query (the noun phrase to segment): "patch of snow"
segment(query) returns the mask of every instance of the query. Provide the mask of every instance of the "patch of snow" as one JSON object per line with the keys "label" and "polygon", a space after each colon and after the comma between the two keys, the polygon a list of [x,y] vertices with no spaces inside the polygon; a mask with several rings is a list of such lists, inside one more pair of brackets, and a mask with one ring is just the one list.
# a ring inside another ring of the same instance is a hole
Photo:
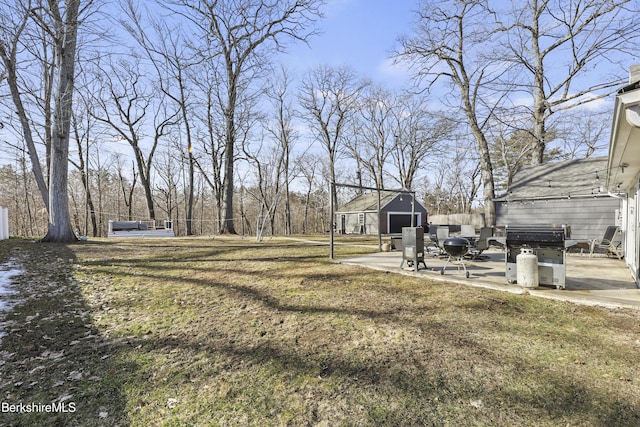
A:
{"label": "patch of snow", "polygon": [[[12,278],[25,272],[23,269],[19,268],[15,259],[12,259],[3,264],[0,264],[0,315],[5,312],[10,311],[17,302],[10,298],[17,293],[13,287]],[[0,322],[0,339],[8,334],[2,330],[5,325],[5,322]]]}

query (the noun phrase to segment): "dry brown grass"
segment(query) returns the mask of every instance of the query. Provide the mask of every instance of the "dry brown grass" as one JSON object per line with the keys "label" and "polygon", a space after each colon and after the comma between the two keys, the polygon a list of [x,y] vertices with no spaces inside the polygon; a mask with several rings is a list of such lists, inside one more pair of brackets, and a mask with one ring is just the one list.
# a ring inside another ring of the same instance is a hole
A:
{"label": "dry brown grass", "polygon": [[[65,398],[77,406],[76,412],[63,414],[0,414],[2,425],[389,425],[572,425],[581,426],[640,425],[640,312],[587,307],[379,272],[328,262],[328,247],[278,239],[257,243],[243,239],[199,238],[164,240],[104,240],[69,246],[43,245],[14,240],[0,244],[0,260],[13,256],[19,258],[27,271],[18,281],[23,302],[7,315],[9,335],[0,343],[2,401],[47,403]],[[350,256],[369,249],[338,245],[336,256]]]}

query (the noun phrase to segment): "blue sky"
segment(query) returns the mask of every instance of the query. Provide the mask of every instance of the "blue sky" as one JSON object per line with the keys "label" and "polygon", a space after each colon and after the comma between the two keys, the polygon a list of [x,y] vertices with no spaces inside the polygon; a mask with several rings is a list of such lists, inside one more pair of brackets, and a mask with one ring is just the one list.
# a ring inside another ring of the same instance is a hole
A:
{"label": "blue sky", "polygon": [[407,79],[407,74],[403,74],[400,69],[392,67],[389,58],[397,42],[398,36],[411,32],[412,22],[415,18],[413,12],[417,7],[417,0],[329,0],[324,9],[325,18],[318,23],[322,34],[311,39],[308,47],[300,42],[288,48],[288,54],[284,61],[298,73],[303,73],[319,63],[334,66],[348,65],[364,77],[372,78],[376,82],[392,85],[399,82],[398,79]]}

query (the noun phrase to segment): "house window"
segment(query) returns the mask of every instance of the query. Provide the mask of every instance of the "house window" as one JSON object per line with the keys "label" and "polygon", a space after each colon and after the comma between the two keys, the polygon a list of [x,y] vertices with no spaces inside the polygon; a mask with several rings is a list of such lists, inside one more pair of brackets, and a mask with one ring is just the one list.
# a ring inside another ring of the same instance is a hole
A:
{"label": "house window", "polygon": [[360,225],[364,225],[365,221],[365,214],[363,213],[358,213],[358,222]]}

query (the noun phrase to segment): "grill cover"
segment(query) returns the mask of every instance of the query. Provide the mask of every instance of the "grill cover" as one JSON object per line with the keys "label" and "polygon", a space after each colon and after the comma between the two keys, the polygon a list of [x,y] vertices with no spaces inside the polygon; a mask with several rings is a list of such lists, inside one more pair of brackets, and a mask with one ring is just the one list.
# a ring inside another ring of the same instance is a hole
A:
{"label": "grill cover", "polygon": [[505,227],[506,239],[506,244],[511,247],[518,246],[543,247],[547,246],[556,247],[563,247],[565,239],[570,238],[570,227],[567,225],[552,225],[539,224],[535,225],[508,225]]}

